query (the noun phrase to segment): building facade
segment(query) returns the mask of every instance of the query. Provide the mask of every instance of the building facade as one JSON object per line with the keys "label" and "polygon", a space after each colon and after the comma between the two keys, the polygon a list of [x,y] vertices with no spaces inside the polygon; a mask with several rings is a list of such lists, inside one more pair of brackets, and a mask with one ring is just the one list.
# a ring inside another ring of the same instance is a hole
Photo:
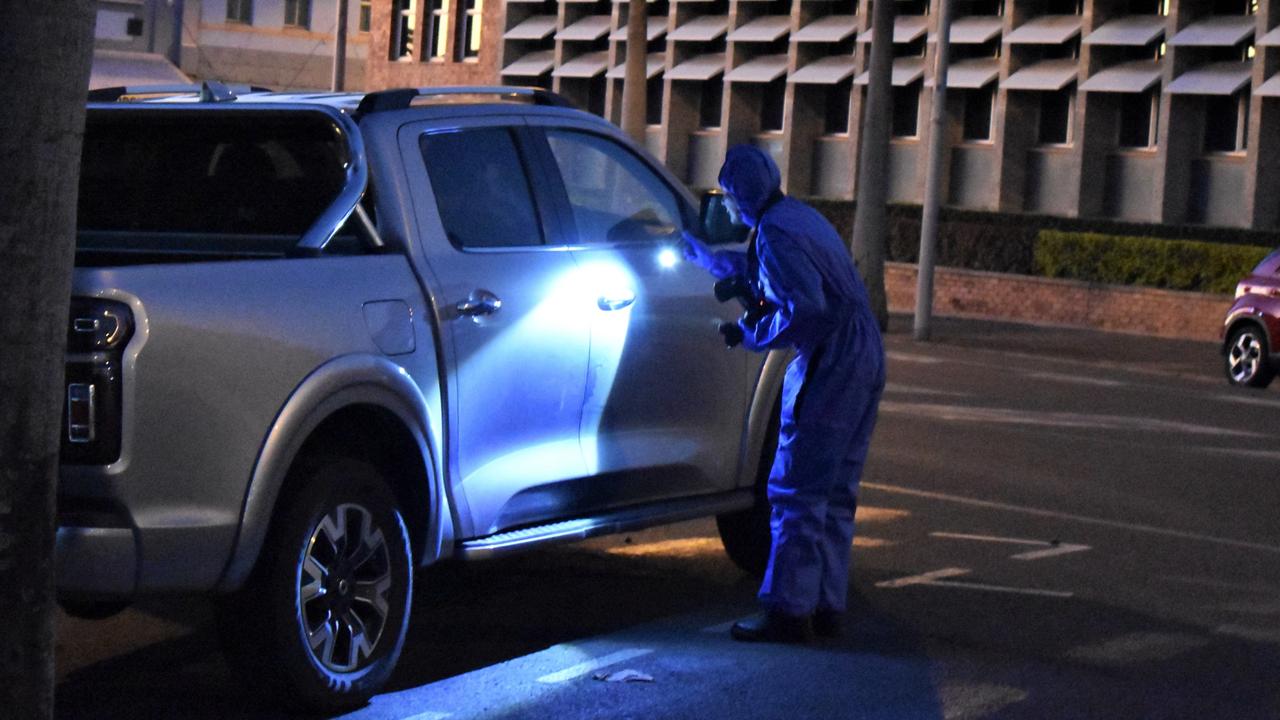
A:
{"label": "building facade", "polygon": [[[187,7],[181,68],[197,78],[265,86],[274,89],[326,89],[331,88],[338,0],[185,0]],[[367,49],[369,44],[372,7],[370,0],[348,0],[346,63],[344,82],[346,89],[361,89],[365,87]]]}
{"label": "building facade", "polygon": [[[1196,223],[1264,229],[1280,229],[1280,0],[955,0],[947,106],[944,200],[961,208],[1163,223]],[[767,149],[779,163],[788,193],[837,199],[854,197],[859,122],[865,100],[871,0],[650,0],[647,42],[648,149],[694,187],[711,187],[726,147],[746,141]],[[615,123],[620,120],[628,0],[349,0],[348,88],[504,83],[548,87]],[[337,0],[186,0],[181,69],[195,76],[289,88],[328,88]],[[893,82],[893,137],[887,176],[892,201],[918,204],[923,196],[939,0],[896,0]],[[99,43],[105,26],[122,37],[111,46],[134,50],[149,39],[148,16],[163,35],[164,0],[100,2]]]}
{"label": "building facade", "polygon": [[[985,210],[1017,211],[1162,223],[1193,223],[1275,229],[1280,221],[1280,0],[961,0],[956,2],[947,102],[944,198],[952,206]],[[648,4],[649,149],[693,186],[710,187],[727,145],[754,142],[776,157],[791,193],[832,198],[854,197],[856,152],[869,56],[871,0],[651,0]],[[591,111],[619,121],[628,3],[603,0],[507,0],[501,16],[500,52],[498,82],[548,86]],[[892,201],[914,203],[922,201],[938,20],[936,0],[896,0],[893,138],[888,176]]]}

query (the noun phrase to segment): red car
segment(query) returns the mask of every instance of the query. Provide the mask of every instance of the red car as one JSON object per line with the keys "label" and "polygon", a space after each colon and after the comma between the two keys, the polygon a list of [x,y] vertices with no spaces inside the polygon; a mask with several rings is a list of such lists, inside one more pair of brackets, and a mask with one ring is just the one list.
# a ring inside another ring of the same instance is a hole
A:
{"label": "red car", "polygon": [[1223,327],[1223,340],[1222,351],[1226,359],[1225,368],[1229,382],[1234,385],[1261,388],[1266,387],[1280,369],[1280,351],[1275,342],[1280,341],[1280,248],[1270,254],[1246,277],[1237,286],[1234,302],[1227,314]]}

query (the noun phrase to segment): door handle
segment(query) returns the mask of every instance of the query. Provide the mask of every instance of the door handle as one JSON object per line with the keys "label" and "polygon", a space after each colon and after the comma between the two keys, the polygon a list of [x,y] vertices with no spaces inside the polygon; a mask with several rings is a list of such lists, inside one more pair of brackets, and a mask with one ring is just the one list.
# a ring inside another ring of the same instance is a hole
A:
{"label": "door handle", "polygon": [[502,300],[488,290],[475,290],[468,299],[457,303],[455,307],[458,313],[462,316],[475,318],[494,314],[502,308]]}
{"label": "door handle", "polygon": [[633,292],[629,291],[612,295],[601,295],[597,300],[597,304],[600,310],[611,311],[622,309],[627,307],[634,303],[636,298]]}

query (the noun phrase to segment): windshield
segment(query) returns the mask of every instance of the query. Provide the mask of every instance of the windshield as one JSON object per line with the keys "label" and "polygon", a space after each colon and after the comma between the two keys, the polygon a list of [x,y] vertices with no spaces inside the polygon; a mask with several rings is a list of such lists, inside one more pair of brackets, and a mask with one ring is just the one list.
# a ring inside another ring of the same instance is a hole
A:
{"label": "windshield", "polygon": [[150,249],[200,250],[201,246],[225,247],[229,239],[244,245],[247,236],[276,236],[275,248],[295,242],[339,194],[345,182],[346,146],[333,121],[319,113],[291,111],[197,111],[153,110],[92,110],[88,116],[82,156],[78,213],[80,245],[101,246],[104,235],[116,236],[110,244],[141,244]]}

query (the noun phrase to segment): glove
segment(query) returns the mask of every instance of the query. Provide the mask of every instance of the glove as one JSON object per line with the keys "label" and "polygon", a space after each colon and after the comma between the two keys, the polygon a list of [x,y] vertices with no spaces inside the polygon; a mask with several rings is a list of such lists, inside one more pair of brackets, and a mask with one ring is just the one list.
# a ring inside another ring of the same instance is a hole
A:
{"label": "glove", "polygon": [[686,260],[695,264],[704,269],[709,271],[714,261],[713,253],[708,247],[704,240],[686,230],[682,235],[683,240],[682,247],[683,256]]}
{"label": "glove", "polygon": [[733,348],[741,344],[744,338],[744,333],[741,327],[737,323],[731,322],[721,322],[718,329],[722,335],[727,348]]}

